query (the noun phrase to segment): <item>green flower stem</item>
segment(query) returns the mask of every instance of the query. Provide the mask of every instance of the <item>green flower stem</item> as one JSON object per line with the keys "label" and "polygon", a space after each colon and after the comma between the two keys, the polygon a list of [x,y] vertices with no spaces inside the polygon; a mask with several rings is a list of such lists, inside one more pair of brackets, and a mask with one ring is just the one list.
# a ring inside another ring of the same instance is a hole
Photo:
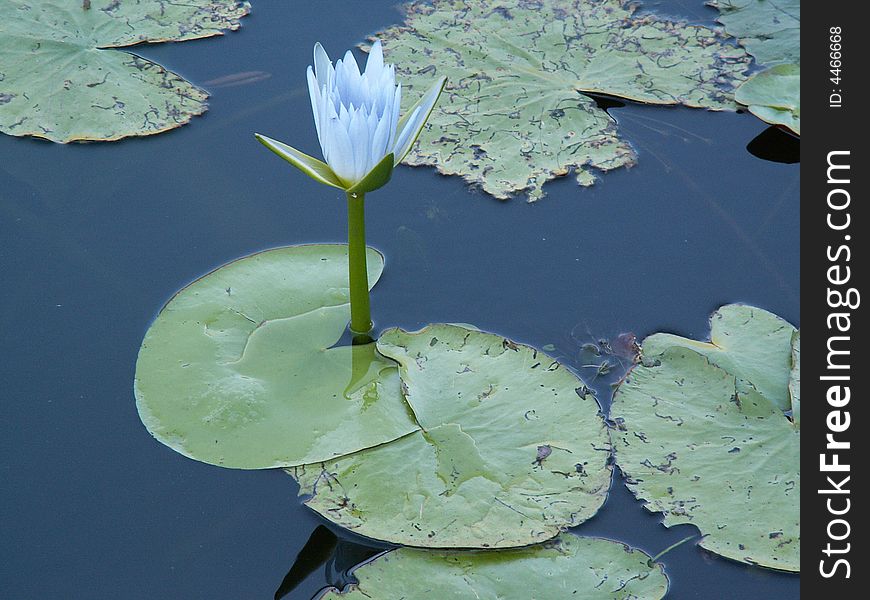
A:
{"label": "green flower stem", "polygon": [[366,257],[365,221],[364,206],[364,193],[347,193],[348,207],[349,281],[350,293],[351,315],[350,330],[356,334],[366,334],[371,331],[372,327]]}

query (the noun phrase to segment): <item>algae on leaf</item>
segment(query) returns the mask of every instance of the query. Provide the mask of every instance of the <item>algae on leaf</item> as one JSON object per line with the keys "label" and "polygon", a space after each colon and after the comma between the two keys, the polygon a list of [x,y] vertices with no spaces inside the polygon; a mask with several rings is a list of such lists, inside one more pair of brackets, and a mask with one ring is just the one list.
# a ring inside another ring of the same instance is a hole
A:
{"label": "algae on leaf", "polygon": [[720,11],[719,22],[723,24],[727,33],[734,36],[765,70],[755,74],[736,91],[736,100],[765,122],[783,126],[800,136],[800,0],[713,0],[708,3]]}
{"label": "algae on leaf", "polygon": [[796,330],[782,319],[758,308],[730,305],[713,314],[711,342],[699,342],[666,334],[655,334],[643,342],[643,361],[634,367],[616,390],[611,410],[616,461],[635,495],[646,502],[648,510],[664,512],[664,525],[692,523],[705,535],[699,545],[713,552],[738,561],[789,571],[799,571],[800,511],[799,340]]}
{"label": "algae on leaf", "polygon": [[422,429],[398,440],[337,459],[287,470],[300,482],[300,494],[307,497],[306,504],[326,518],[363,536],[405,545],[446,548],[467,547],[516,547],[546,540],[594,515],[607,497],[611,476],[609,435],[595,399],[577,376],[544,353],[496,335],[453,325],[433,325],[413,334],[396,329],[385,332],[378,341],[378,351],[399,363],[404,397]]}
{"label": "algae on leaf", "polygon": [[588,600],[657,600],[664,597],[668,589],[668,581],[661,564],[650,564],[650,557],[643,552],[614,541],[564,534],[547,543],[523,548],[497,551],[428,551],[409,548],[402,548],[385,553],[353,571],[359,582],[343,593],[333,588],[326,590],[320,600],[395,600],[399,598],[422,598],[462,600],[498,600],[509,598],[544,600],[563,600],[569,598]]}
{"label": "algae on leaf", "polygon": [[129,136],[157,134],[182,125],[206,110],[207,93],[176,74],[131,52],[116,49],[143,43],[189,40],[217,35],[240,26],[239,19],[249,12],[250,4],[234,0],[188,0],[182,3],[164,2],[157,0],[91,0],[89,9],[77,0],[0,0],[0,124],[0,131],[15,136],[33,136],[63,143],[74,141],[110,141]]}
{"label": "algae on leaf", "polygon": [[739,43],[762,65],[769,66],[779,64],[800,62],[800,0],[711,0],[708,4],[718,9],[720,14],[717,20],[723,25],[727,33],[737,38]]}
{"label": "algae on leaf", "polygon": [[765,310],[746,305],[733,304],[723,306],[713,313],[710,319],[710,341],[697,341],[666,333],[657,333],[646,338],[643,343],[643,355],[648,358],[660,354],[670,347],[676,346],[689,348],[707,357],[710,362],[737,377],[739,381],[749,383],[784,412],[790,409],[788,386],[791,357],[791,341],[795,328],[785,320]]}
{"label": "algae on leaf", "polygon": [[[145,336],[137,361],[135,385],[137,404],[143,423],[158,440],[186,456],[219,466],[250,469],[290,466],[325,460],[399,438],[418,429],[401,396],[397,365],[379,355],[372,344],[332,348],[344,332],[350,314],[346,245],[308,245],[273,249],[234,261],[195,281],[178,293],[162,310]],[[383,270],[383,257],[373,249],[368,250],[369,285],[374,285]]]}
{"label": "algae on leaf", "polygon": [[439,76],[447,76],[448,84],[428,123],[430,131],[404,162],[414,165],[435,165],[443,174],[457,174],[501,200],[523,190],[533,201],[543,196],[542,185],[548,180],[574,170],[579,184],[592,185],[596,173],[634,164],[636,156],[629,143],[618,136],[616,122],[584,92],[610,95],[645,103],[733,110],[733,88],[743,80],[749,59],[743,50],[728,45],[717,31],[649,15],[636,15],[634,4],[621,0],[437,0],[408,4],[405,24],[378,33],[386,54],[413,89],[425,89]]}

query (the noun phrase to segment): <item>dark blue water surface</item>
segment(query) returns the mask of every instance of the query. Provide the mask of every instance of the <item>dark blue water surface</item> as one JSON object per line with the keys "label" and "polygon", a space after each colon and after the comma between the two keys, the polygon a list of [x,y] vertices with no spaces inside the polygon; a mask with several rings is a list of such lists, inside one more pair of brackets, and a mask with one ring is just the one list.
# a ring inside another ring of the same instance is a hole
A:
{"label": "dark blue water surface", "polygon": [[[313,44],[319,40],[335,55],[402,17],[392,0],[360,3],[334,0],[309,3],[259,0],[240,31],[221,38],[136,49],[201,84],[216,79],[209,113],[168,134],[116,143],[64,146],[0,135],[0,325],[3,347],[0,363],[0,466],[4,490],[0,502],[0,586],[3,598],[272,598],[280,587],[286,598],[307,600],[342,570],[374,552],[317,527],[323,522],[297,500],[295,483],[280,471],[249,472],[219,469],[186,459],[153,440],[139,421],[132,393],[135,358],[145,330],[166,298],[197,276],[241,255],[284,244],[345,241],[345,204],[342,195],[308,180],[257,144],[251,134],[258,130],[319,155],[304,77]],[[369,241],[387,255],[387,268],[372,297],[377,326],[416,328],[435,321],[472,323],[540,347],[552,343],[553,353],[591,378],[582,344],[632,331],[640,338],[659,329],[704,339],[709,313],[725,302],[745,302],[766,308],[799,325],[799,166],[760,158],[746,149],[767,127],[751,115],[629,105],[609,109],[641,157],[636,167],[610,173],[586,190],[567,178],[546,185],[547,197],[532,206],[520,198],[501,203],[429,168],[398,168],[389,187],[368,196]],[[670,598],[798,598],[798,577],[745,566],[705,553],[690,542],[662,558],[672,582]],[[576,532],[621,540],[654,554],[694,531],[689,525],[667,530],[628,493],[617,475],[608,504]],[[647,8],[710,24],[715,14],[698,0],[647,4]],[[796,141],[769,131],[752,152],[779,160],[796,160]],[[259,71],[243,85],[220,85],[225,75]],[[601,402],[608,405],[611,375],[597,380]],[[291,591],[300,574],[314,570]],[[321,567],[319,555],[335,557]]]}

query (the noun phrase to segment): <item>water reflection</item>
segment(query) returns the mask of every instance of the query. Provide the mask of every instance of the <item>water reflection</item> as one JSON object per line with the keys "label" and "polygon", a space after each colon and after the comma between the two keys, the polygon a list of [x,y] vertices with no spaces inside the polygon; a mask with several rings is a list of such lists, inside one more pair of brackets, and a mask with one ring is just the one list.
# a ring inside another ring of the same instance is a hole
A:
{"label": "water reflection", "polygon": [[599,109],[609,112],[610,109],[615,108],[621,108],[626,106],[626,101],[617,97],[604,94],[587,92],[581,92],[585,95],[593,99]]}
{"label": "water reflection", "polygon": [[776,126],[770,126],[752,140],[745,149],[753,155],[764,160],[788,164],[800,163],[800,139]]}
{"label": "water reflection", "polygon": [[293,564],[274,594],[274,600],[286,598],[304,581],[321,567],[327,585],[342,591],[349,584],[355,582],[350,573],[353,568],[382,552],[383,548],[368,546],[338,537],[327,527],[319,525],[314,530],[303,548],[298,554]]}

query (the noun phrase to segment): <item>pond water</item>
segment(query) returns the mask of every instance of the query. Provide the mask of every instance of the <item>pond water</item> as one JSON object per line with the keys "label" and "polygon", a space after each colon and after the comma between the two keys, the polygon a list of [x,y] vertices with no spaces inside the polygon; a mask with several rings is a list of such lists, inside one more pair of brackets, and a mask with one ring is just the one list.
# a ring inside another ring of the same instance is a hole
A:
{"label": "pond water", "polygon": [[[144,332],[167,297],[197,276],[236,257],[279,245],[346,240],[344,197],[305,178],[260,146],[251,135],[257,130],[319,155],[303,74],[318,39],[334,55],[402,16],[392,1],[291,3],[259,0],[240,31],[220,38],[136,49],[199,84],[212,81],[211,111],[173,133],[119,143],[63,146],[0,135],[0,329],[3,341],[0,461],[3,477],[1,587],[6,598],[309,598],[380,547],[324,527],[321,519],[296,500],[296,483],[280,471],[247,472],[220,469],[186,459],[153,440],[139,421],[132,392],[135,358]],[[799,179],[797,142],[745,114],[615,104],[609,110],[640,155],[637,167],[610,173],[592,188],[579,188],[568,178],[547,184],[545,199],[531,206],[520,198],[501,203],[429,168],[399,168],[389,186],[368,196],[368,238],[387,256],[387,269],[372,296],[375,325],[416,329],[432,321],[466,322],[551,351],[590,380],[596,375],[582,344],[632,331],[640,338],[659,329],[704,339],[709,314],[723,303],[746,302],[768,309],[799,325]],[[799,598],[799,577],[744,566],[706,553],[689,542],[664,556],[673,598]],[[617,539],[654,554],[695,531],[690,525],[667,530],[630,495],[617,473],[608,503],[576,532]],[[646,8],[711,24],[715,13],[698,1],[647,3]],[[606,407],[617,370],[593,381]]]}

